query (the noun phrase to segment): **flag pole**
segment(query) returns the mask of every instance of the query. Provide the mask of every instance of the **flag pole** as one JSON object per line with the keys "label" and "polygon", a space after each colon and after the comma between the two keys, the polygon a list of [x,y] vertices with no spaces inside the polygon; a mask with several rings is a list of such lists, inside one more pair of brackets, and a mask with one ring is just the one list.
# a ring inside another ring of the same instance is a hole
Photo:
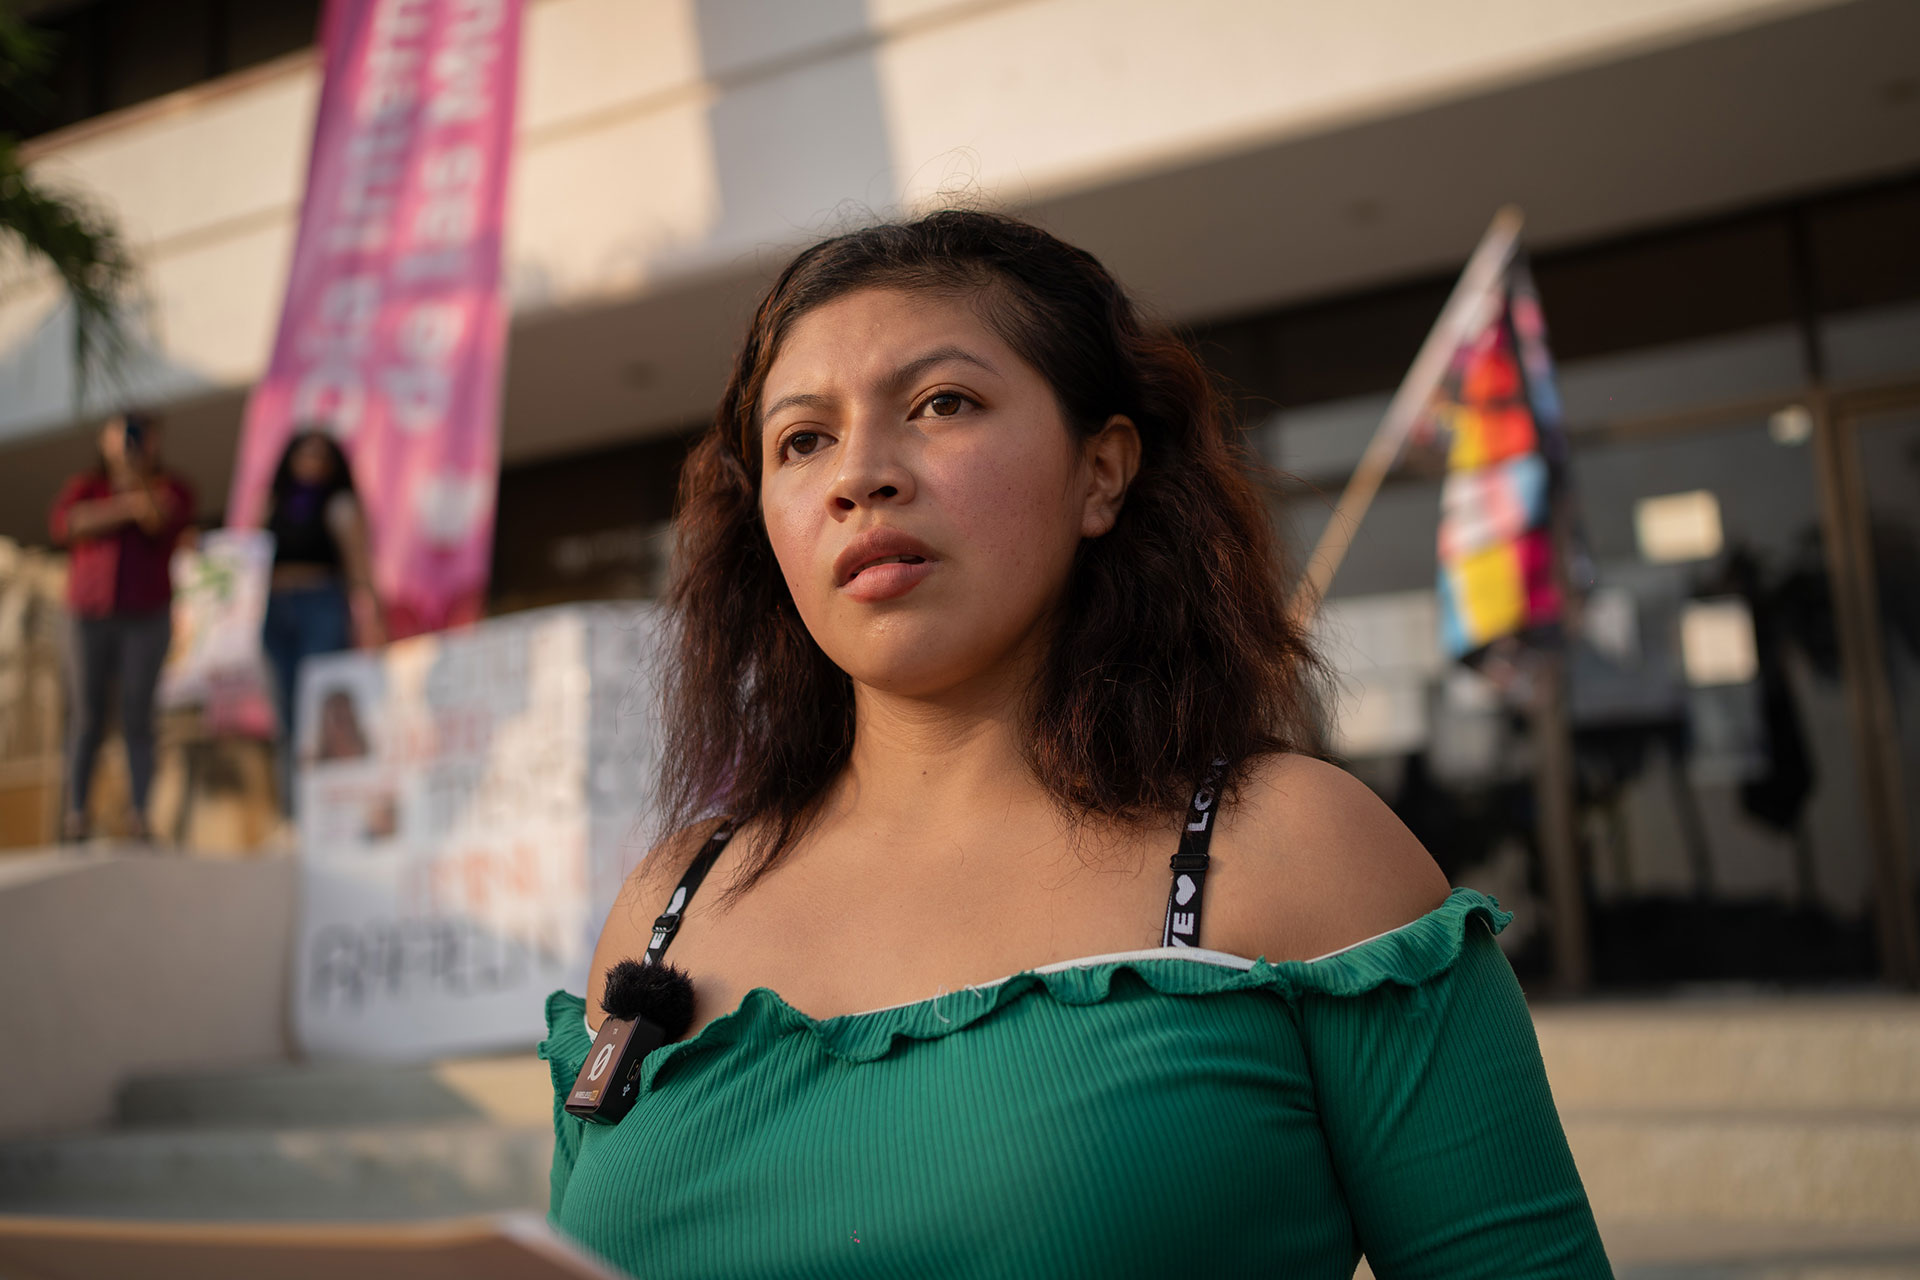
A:
{"label": "flag pole", "polygon": [[1360,460],[1314,550],[1288,607],[1301,624],[1310,623],[1348,550],[1387,472],[1398,458],[1407,437],[1435,394],[1459,345],[1471,334],[1514,256],[1524,218],[1518,206],[1506,205],[1497,212],[1458,280],[1438,320],[1426,338]]}
{"label": "flag pole", "polygon": [[[1570,713],[1568,647],[1562,646],[1534,653],[1531,667],[1537,836],[1550,925],[1553,985],[1556,995],[1574,995],[1586,991],[1592,983],[1592,958],[1578,851],[1574,752]],[[1549,517],[1555,583],[1562,599],[1564,633],[1570,645],[1575,605],[1566,559],[1570,532],[1564,500],[1555,501]]]}

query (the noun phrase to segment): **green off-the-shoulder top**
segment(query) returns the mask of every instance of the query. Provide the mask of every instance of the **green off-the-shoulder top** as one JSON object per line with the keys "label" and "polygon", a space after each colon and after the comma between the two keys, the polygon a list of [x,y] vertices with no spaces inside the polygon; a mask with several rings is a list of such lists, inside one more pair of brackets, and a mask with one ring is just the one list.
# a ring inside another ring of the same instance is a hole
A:
{"label": "green off-the-shoulder top", "polygon": [[814,1021],[763,987],[689,1039],[657,1049],[644,1060],[639,1103],[616,1127],[582,1124],[560,1108],[590,1046],[581,998],[558,992],[547,1001],[556,1137],[549,1216],[557,1227],[614,1265],[648,1280],[711,1277],[1350,1277],[1363,1250],[1378,1277],[1604,1277],[1611,1274],[1551,1097],[1530,1020],[1513,973],[1492,937],[1510,918],[1481,894],[1457,889],[1441,907],[1401,928],[1316,961],[1276,963],[1172,948],[1075,962],[889,1009]]}

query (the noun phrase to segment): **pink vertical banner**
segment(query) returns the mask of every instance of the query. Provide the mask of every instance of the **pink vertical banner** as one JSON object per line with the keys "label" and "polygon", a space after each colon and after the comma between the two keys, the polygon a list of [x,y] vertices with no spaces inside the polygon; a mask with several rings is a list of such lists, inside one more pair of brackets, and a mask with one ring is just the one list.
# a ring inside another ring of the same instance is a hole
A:
{"label": "pink vertical banner", "polygon": [[250,527],[263,522],[272,473],[292,432],[314,425],[334,433],[348,455],[370,521],[376,582],[396,637],[470,621],[482,611],[490,562],[498,465],[498,420],[506,319],[501,283],[505,199],[515,107],[522,0],[328,0],[320,29],[325,69],[294,260],[270,366],[250,399],[229,506],[231,524]]}

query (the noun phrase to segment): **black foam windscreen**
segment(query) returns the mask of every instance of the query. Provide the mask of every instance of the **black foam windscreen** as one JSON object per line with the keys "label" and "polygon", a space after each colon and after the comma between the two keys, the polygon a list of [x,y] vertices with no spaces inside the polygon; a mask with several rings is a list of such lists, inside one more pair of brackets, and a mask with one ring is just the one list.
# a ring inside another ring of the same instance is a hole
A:
{"label": "black foam windscreen", "polygon": [[625,959],[609,968],[601,1005],[611,1017],[627,1019],[643,1018],[660,1028],[667,1042],[678,1040],[691,1024],[694,1010],[694,992],[690,977],[682,970],[670,964],[644,965],[635,959]]}

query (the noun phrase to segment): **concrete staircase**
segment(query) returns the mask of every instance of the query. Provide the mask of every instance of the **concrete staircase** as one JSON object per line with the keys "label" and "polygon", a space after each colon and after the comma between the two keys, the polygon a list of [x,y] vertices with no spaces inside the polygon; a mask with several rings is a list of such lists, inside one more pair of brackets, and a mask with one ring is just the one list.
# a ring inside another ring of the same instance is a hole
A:
{"label": "concrete staircase", "polygon": [[530,1052],[519,1057],[452,1061],[423,1067],[287,1066],[232,1073],[146,1077],[122,1089],[110,1128],[69,1136],[0,1141],[0,1213],[163,1219],[344,1220],[415,1219],[528,1209],[545,1213],[552,1140],[548,1070]]}
{"label": "concrete staircase", "polygon": [[1814,1280],[1863,1280],[1920,1275],[1920,998],[1841,996],[1671,998],[1666,1000],[1540,1006],[1534,1016],[1563,1122],[1617,1270],[1633,1280]]}
{"label": "concrete staircase", "polygon": [[[1687,999],[1540,1006],[1534,1014],[1563,1119],[1618,1271],[1629,1280],[1871,1280],[1920,1275],[1920,999],[1845,996]],[[309,1066],[138,1078],[120,1092],[112,1125],[87,1134],[0,1142],[0,1212],[159,1218],[395,1219],[545,1207],[551,1096],[545,1066],[528,1055],[411,1067]]]}

